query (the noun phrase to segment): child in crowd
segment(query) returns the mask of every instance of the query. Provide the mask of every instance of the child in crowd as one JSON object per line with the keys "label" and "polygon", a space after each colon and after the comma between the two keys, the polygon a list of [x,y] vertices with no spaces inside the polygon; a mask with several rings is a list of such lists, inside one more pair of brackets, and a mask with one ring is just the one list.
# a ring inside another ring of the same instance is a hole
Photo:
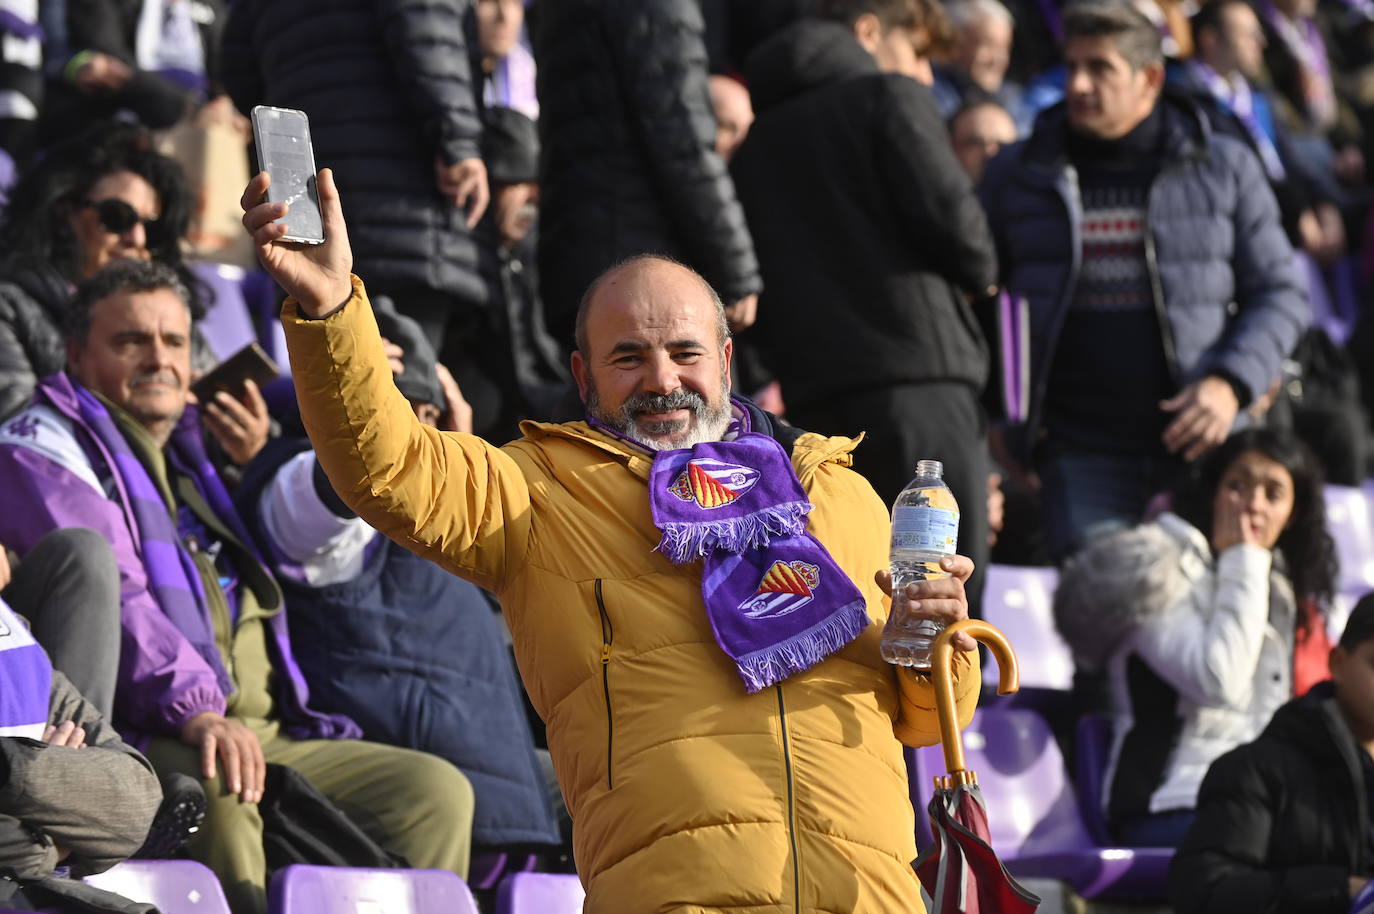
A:
{"label": "child in crowd", "polygon": [[1177,914],[1281,911],[1287,914],[1341,914],[1368,911],[1374,904],[1369,878],[1374,875],[1374,669],[1374,593],[1358,602],[1330,659],[1332,678],[1279,709],[1259,739],[1221,756],[1210,768],[1198,796],[1196,819],[1179,848],[1170,873],[1170,892]]}

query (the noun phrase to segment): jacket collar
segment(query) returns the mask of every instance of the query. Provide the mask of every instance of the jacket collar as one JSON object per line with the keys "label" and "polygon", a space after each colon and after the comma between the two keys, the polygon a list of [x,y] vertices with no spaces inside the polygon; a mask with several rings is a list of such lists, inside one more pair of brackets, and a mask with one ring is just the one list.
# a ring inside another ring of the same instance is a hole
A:
{"label": "jacket collar", "polygon": [[[862,442],[864,435],[853,438],[840,436],[832,437],[806,432],[781,422],[777,417],[761,409],[746,398],[734,398],[749,411],[752,430],[773,436],[789,452],[799,479],[803,484],[823,465],[829,463],[847,467],[852,465],[852,451]],[[648,481],[655,453],[582,421],[549,423],[526,420],[519,425],[525,439],[532,441],[551,439],[567,440],[598,450],[625,467],[635,475]]]}
{"label": "jacket collar", "polygon": [[[1207,119],[1197,104],[1184,91],[1166,85],[1157,104],[1163,106],[1164,155],[1167,163],[1205,159],[1211,147],[1212,131]],[[1068,128],[1066,102],[1061,102],[1043,111],[1036,120],[1032,135],[1019,147],[1018,160],[1023,167],[1020,172],[1036,183],[1048,184],[1055,182],[1068,166],[1067,146]]]}

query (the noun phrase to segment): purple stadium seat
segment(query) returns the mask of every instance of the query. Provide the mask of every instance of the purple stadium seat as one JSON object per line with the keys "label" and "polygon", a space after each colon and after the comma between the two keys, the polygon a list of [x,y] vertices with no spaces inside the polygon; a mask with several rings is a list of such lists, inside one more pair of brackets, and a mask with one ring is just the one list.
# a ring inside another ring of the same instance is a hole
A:
{"label": "purple stadium seat", "polygon": [[445,870],[425,869],[376,869],[291,865],[277,872],[270,885],[268,911],[272,914],[479,914],[479,910],[465,882],[458,876]]}
{"label": "purple stadium seat", "polygon": [[494,889],[505,875],[534,870],[538,864],[539,856],[531,854],[478,853],[473,855],[469,870],[468,883],[470,887],[480,890]]}
{"label": "purple stadium seat", "polygon": [[[1095,841],[1085,825],[1061,755],[1049,727],[1037,714],[1029,710],[981,708],[963,735],[967,766],[977,773],[988,806],[991,842],[1013,876],[1064,880],[1083,898],[1162,900],[1172,849],[1108,847]],[[920,813],[917,818],[917,842],[923,851],[931,842],[925,811],[933,789],[932,777],[946,772],[940,746],[907,751],[912,777],[913,804]]]}
{"label": "purple stadium seat", "polygon": [[1076,726],[1074,780],[1076,786],[1079,808],[1088,831],[1097,842],[1104,845],[1110,842],[1103,806],[1106,773],[1110,758],[1112,738],[1112,722],[1107,716],[1097,713],[1086,713],[1080,717]]}
{"label": "purple stadium seat", "polygon": [[1339,592],[1350,594],[1361,594],[1374,589],[1374,520],[1371,516],[1374,490],[1328,485],[1325,489],[1325,502],[1327,514],[1327,525],[1336,545],[1340,563]]}
{"label": "purple stadium seat", "polygon": [[[1023,688],[1071,691],[1074,668],[1071,653],[1055,629],[1052,607],[1058,572],[1052,568],[988,565],[986,572],[982,617],[1000,629],[1011,642],[1020,660],[1021,684]],[[996,684],[998,674],[994,664],[987,664],[984,669],[985,681]]]}
{"label": "purple stadium seat", "polygon": [[585,892],[578,877],[574,875],[538,873],[517,873],[507,877],[498,890],[496,913],[501,914],[582,914]]}
{"label": "purple stadium seat", "polygon": [[202,864],[188,860],[129,860],[117,865],[106,872],[86,877],[84,882],[135,901],[154,904],[165,914],[229,914],[229,907],[220,885],[213,872]]}
{"label": "purple stadium seat", "polygon": [[193,272],[209,289],[211,294],[206,315],[199,323],[199,329],[206,343],[216,358],[222,361],[250,343],[257,340],[257,333],[242,288],[247,271],[240,267],[203,261],[190,263]]}

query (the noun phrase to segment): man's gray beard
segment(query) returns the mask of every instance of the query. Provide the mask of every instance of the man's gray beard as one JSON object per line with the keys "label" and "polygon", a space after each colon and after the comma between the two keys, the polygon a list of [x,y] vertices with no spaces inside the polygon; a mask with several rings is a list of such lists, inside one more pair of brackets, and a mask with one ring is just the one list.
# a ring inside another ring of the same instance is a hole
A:
{"label": "man's gray beard", "polygon": [[[684,388],[668,395],[642,395],[629,398],[616,412],[602,411],[595,385],[589,377],[585,405],[587,412],[600,422],[651,450],[666,450],[692,447],[697,444],[720,441],[732,418],[732,407],[729,397],[728,375],[722,375],[719,406],[712,406],[700,395]],[[652,423],[642,429],[636,419],[636,413],[647,408],[654,412],[666,412],[678,409],[689,409],[691,416],[681,438],[671,438],[667,441],[648,437],[647,432],[666,433],[680,423]]]}

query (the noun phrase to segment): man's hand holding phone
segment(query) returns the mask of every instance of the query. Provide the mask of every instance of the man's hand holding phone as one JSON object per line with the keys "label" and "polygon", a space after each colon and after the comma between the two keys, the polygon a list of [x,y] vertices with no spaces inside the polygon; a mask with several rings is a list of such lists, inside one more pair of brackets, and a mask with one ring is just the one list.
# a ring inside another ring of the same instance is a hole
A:
{"label": "man's hand holding phone", "polygon": [[202,421],[219,443],[229,458],[238,466],[245,466],[265,445],[270,435],[271,419],[267,405],[256,384],[250,379],[245,379],[242,387],[243,395],[241,399],[223,390],[215,392],[212,399],[202,405]]}
{"label": "man's hand holding phone", "polygon": [[315,245],[298,245],[279,241],[288,231],[287,226],[276,221],[286,214],[288,207],[285,203],[268,203],[264,199],[271,182],[268,173],[259,173],[248,184],[241,201],[245,213],[242,221],[253,241],[258,257],[264,268],[282,288],[298,302],[303,313],[311,318],[323,318],[337,310],[352,296],[351,275],[353,261],[338,192],[331,170],[327,168],[319,172],[317,178],[318,195],[326,241]]}

